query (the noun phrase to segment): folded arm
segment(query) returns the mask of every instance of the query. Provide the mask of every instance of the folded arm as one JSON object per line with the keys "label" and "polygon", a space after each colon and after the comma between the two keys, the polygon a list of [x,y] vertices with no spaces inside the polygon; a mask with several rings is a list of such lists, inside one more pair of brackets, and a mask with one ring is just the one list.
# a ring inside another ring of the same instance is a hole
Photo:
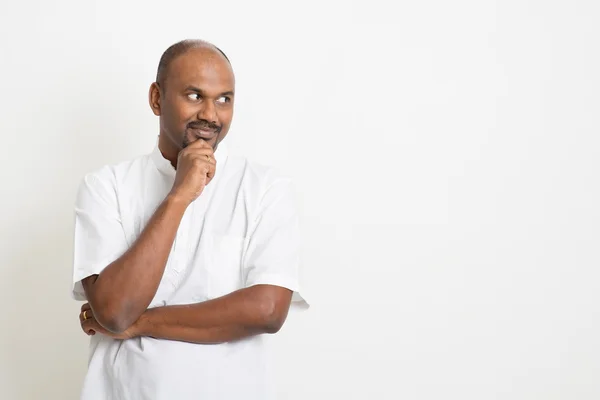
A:
{"label": "folded arm", "polygon": [[90,335],[99,332],[120,339],[124,339],[139,336],[149,336],[154,338],[189,342],[203,344],[214,344],[232,341],[263,333],[276,333],[284,323],[290,306],[292,291],[282,287],[271,285],[256,285],[251,287],[242,289],[221,297],[200,303],[185,305],[166,306],[149,309],[123,334],[114,334],[103,329],[95,320],[95,316],[88,306],[84,305],[82,311],[88,310],[82,323],[82,329]]}
{"label": "folded arm", "polygon": [[159,207],[138,239],[122,256],[107,266],[100,274],[87,277],[82,282],[87,298],[95,317],[100,324],[110,332],[121,332],[130,327],[145,311],[155,295],[161,280],[170,251],[179,225],[187,205],[174,197],[168,197]]}
{"label": "folded arm", "polygon": [[[122,332],[129,328],[145,311],[154,297],[160,283],[177,231],[186,209],[203,191],[205,187],[214,177],[216,165],[212,147],[202,140],[197,140],[179,153],[174,184],[169,194],[155,212],[135,243],[122,255],[107,266],[98,274],[91,274],[81,281],[86,296],[97,320],[103,327],[114,333]],[[106,242],[112,243],[111,235],[118,235],[121,229],[116,218],[118,205],[112,190],[96,191],[89,189],[80,194],[81,214],[88,218],[88,230],[82,234],[87,250],[93,254]],[[94,235],[100,242],[91,244],[85,233]]]}

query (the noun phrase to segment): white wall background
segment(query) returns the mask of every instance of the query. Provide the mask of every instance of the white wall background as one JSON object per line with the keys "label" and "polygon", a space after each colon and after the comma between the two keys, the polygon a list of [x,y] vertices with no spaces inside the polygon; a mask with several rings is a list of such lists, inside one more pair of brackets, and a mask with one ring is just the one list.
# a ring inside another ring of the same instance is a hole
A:
{"label": "white wall background", "polygon": [[281,399],[528,399],[600,399],[600,282],[598,242],[600,238],[600,123],[597,115],[600,105],[600,8],[597,1],[490,0],[237,2],[157,1],[46,1],[18,2],[3,0],[0,4],[0,112],[2,192],[0,238],[0,399],[77,399],[86,367],[88,338],[78,329],[78,304],[70,300],[73,202],[79,179],[90,170],[150,151],[159,129],[145,99],[161,53],[170,43],[193,36],[213,41],[230,56],[238,77],[236,113],[228,147],[265,163],[278,165],[296,179],[304,215],[306,280],[315,306],[307,313],[291,318],[275,339],[279,369],[277,384]]}

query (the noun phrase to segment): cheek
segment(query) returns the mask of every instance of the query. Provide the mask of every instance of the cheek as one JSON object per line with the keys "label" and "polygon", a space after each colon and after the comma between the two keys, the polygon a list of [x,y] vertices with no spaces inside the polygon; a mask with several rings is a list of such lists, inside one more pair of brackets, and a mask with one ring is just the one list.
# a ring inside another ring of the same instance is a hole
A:
{"label": "cheek", "polygon": [[177,120],[176,123],[183,125],[187,124],[189,121],[194,119],[197,114],[197,110],[187,104],[183,104],[178,107],[174,110],[174,115]]}
{"label": "cheek", "polygon": [[170,99],[168,110],[169,112],[169,121],[172,126],[178,126],[185,125],[195,115],[196,111],[190,104],[185,102],[180,99]]}
{"label": "cheek", "polygon": [[219,118],[220,122],[223,127],[224,130],[230,126],[233,114],[233,110],[232,108],[227,110],[222,110],[219,114]]}

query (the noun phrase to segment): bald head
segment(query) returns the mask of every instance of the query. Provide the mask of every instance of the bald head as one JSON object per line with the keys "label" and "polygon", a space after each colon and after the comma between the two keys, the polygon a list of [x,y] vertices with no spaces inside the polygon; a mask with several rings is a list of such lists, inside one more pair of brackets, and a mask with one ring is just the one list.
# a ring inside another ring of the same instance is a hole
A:
{"label": "bald head", "polygon": [[164,52],[159,63],[156,80],[150,85],[149,100],[153,113],[160,117],[160,148],[162,153],[175,167],[179,151],[198,140],[203,140],[216,150],[219,143],[227,135],[233,116],[235,89],[235,79],[229,60],[218,48],[211,44],[200,40],[184,40],[173,45]]}
{"label": "bald head", "polygon": [[156,82],[164,89],[169,67],[174,60],[180,56],[183,55],[192,49],[200,49],[205,50],[208,54],[212,53],[212,55],[223,58],[230,64],[228,57],[226,56],[224,52],[214,45],[205,41],[197,39],[186,39],[188,40],[183,40],[172,45],[163,53],[159,62],[156,78]]}

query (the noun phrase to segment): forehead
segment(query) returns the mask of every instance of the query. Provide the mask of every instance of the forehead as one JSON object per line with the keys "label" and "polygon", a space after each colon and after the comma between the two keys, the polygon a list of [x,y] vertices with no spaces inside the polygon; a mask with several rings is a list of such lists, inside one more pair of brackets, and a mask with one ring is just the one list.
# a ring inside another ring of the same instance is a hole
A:
{"label": "forehead", "polygon": [[233,90],[235,83],[233,72],[229,63],[223,56],[216,51],[210,48],[194,48],[181,55],[174,59],[168,68],[166,80],[169,82],[168,86],[173,86],[179,89],[183,89],[189,86],[193,86],[204,90],[222,92]]}

